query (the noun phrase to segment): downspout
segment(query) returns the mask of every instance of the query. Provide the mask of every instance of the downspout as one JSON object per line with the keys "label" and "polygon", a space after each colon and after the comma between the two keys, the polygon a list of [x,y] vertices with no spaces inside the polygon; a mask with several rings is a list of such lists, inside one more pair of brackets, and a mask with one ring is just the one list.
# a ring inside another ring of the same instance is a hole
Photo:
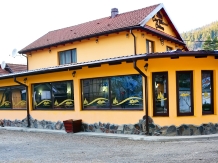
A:
{"label": "downspout", "polygon": [[[137,60],[134,60],[133,63],[134,69],[138,71],[139,73],[140,74],[144,77],[145,81],[145,88],[146,104],[145,108],[146,122],[146,134],[149,135],[149,131],[148,116],[148,89],[147,78],[146,74],[143,73],[137,66]],[[136,52],[136,38],[132,31],[132,29],[130,29],[130,33],[131,33],[134,39],[134,55],[138,54]]]}
{"label": "downspout", "polygon": [[28,59],[27,55],[21,54],[24,58],[25,56],[27,60],[27,72],[29,69]]}
{"label": "downspout", "polygon": [[28,90],[28,86],[16,80],[16,78],[14,75],[14,82],[15,82],[23,86],[25,86],[26,90],[26,96],[27,100],[26,98],[27,102],[26,101],[27,108],[27,123],[28,123],[27,127],[30,127],[30,120],[29,107],[29,101]]}

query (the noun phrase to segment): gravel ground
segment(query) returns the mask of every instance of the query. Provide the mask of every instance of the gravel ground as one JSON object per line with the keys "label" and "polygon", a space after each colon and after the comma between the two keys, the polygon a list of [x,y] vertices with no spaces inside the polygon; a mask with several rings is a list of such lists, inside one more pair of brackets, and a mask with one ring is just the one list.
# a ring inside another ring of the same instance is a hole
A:
{"label": "gravel ground", "polygon": [[64,162],[87,163],[121,163],[126,162],[130,163],[137,162],[141,163],[144,162],[168,162],[172,163],[177,162],[201,162],[199,163],[207,162],[209,163],[214,162],[218,163],[218,140],[216,139],[189,141],[178,141],[162,142],[140,141],[124,139],[104,138],[77,135],[73,134],[58,134],[40,133],[36,133],[17,131],[0,130],[0,163],[4,162],[11,163],[18,163],[46,162],[59,163]]}

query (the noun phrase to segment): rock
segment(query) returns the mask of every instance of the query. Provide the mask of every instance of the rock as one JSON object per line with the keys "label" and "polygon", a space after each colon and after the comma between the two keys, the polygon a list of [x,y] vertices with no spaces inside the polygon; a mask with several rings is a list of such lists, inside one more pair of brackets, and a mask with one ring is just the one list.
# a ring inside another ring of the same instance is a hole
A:
{"label": "rock", "polygon": [[[149,116],[148,117],[148,122],[149,124],[154,123],[153,119]],[[143,118],[143,120],[146,120],[146,115],[144,115]]]}
{"label": "rock", "polygon": [[172,125],[168,127],[166,134],[168,136],[176,136],[177,135],[177,131],[175,126],[173,125]]}
{"label": "rock", "polygon": [[105,126],[106,129],[110,129],[110,123],[107,123]]}
{"label": "rock", "polygon": [[59,121],[55,124],[55,129],[58,130],[60,130],[61,129],[63,124],[61,123],[63,122]]}
{"label": "rock", "polygon": [[197,126],[191,125],[189,125],[190,133],[190,135],[201,135],[199,131]]}
{"label": "rock", "polygon": [[124,133],[124,125],[119,125],[117,129],[117,133],[120,134]]}
{"label": "rock", "polygon": [[33,124],[34,128],[38,128],[38,123],[36,122],[39,122],[35,119],[33,122]]}
{"label": "rock", "polygon": [[95,129],[99,129],[100,128],[98,124],[96,123],[94,123],[94,125]]}

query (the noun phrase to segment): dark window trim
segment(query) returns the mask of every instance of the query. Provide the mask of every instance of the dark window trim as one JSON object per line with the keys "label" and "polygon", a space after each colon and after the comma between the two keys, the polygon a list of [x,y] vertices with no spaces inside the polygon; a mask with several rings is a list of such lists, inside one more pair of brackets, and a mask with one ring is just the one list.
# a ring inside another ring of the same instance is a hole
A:
{"label": "dark window trim", "polygon": [[[82,80],[91,79],[96,79],[107,78],[121,76],[126,76],[137,75],[141,75],[139,74],[125,74],[127,75],[123,75],[109,76],[100,77],[86,78],[81,78],[80,80],[81,96],[81,110],[79,111],[122,111],[120,110],[125,111],[142,111],[144,110],[144,106],[143,104],[142,109],[112,109],[111,105],[110,108],[104,109],[84,109],[83,106],[83,100],[84,102],[83,95],[83,84]],[[110,79],[109,81],[109,97],[111,100],[110,96],[111,96],[110,94],[111,90]],[[142,79],[142,90],[143,88],[143,77]],[[144,96],[143,99],[144,101]]]}
{"label": "dark window trim", "polygon": [[37,84],[54,83],[67,82],[71,82],[71,92],[73,93],[73,97],[74,99],[74,94],[73,89],[74,91],[73,87],[74,89],[74,81],[72,80],[65,80],[61,81],[52,81],[40,83],[33,83],[31,84],[32,94],[32,107],[33,109],[31,110],[36,111],[41,110],[41,111],[45,110],[43,111],[49,111],[47,110],[52,111],[70,111],[68,110],[73,111],[75,110],[74,106],[75,108],[75,102],[74,100],[74,104],[73,108],[69,109],[55,109],[54,106],[54,97],[52,91],[51,92],[51,96],[52,100],[51,98],[52,104],[52,108],[39,108],[35,109],[33,98],[34,96],[34,90],[33,92],[34,88],[34,85]]}
{"label": "dark window trim", "polygon": [[[146,53],[154,53],[154,41],[147,39],[146,40]],[[149,42],[151,42],[152,46],[152,52],[149,52]]]}
{"label": "dark window trim", "polygon": [[[194,98],[193,85],[193,71],[176,71],[176,94],[177,98],[176,96],[177,102],[177,116],[193,116],[194,114],[194,103],[193,98],[194,100],[193,96]],[[191,98],[190,96],[191,100],[191,112],[189,113],[180,113],[179,106],[179,88],[178,77],[180,73],[188,73],[190,74],[191,82],[190,80],[191,84],[191,90],[190,88],[191,93]]]}
{"label": "dark window trim", "polygon": [[[26,105],[26,109],[18,109],[14,108],[13,110],[12,106],[11,108],[0,108],[0,112],[1,110],[4,111],[8,110],[13,111],[24,111],[28,108],[27,107]],[[20,85],[11,85],[9,86],[4,86],[0,87],[1,88],[10,88],[10,93],[11,91],[11,87],[20,87],[18,86],[26,88],[24,86]],[[10,103],[11,101],[11,107],[12,105],[13,107],[12,97],[11,97]],[[26,94],[26,98],[29,98],[27,96]],[[12,94],[10,95],[12,96]]]}
{"label": "dark window trim", "polygon": [[201,73],[201,83],[202,81],[202,73],[205,72],[210,73],[211,77],[211,109],[213,110],[209,111],[203,111],[203,107],[202,110],[202,115],[214,114],[214,83],[213,79],[214,81],[213,74],[213,70],[202,70]]}
{"label": "dark window trim", "polygon": [[[169,46],[166,46],[166,51],[169,51],[173,50],[173,48]],[[169,49],[170,49],[171,50],[169,50]]]}
{"label": "dark window trim", "polygon": [[[166,71],[162,72],[153,72],[152,75],[152,89],[153,93],[152,91],[153,95],[153,116],[169,116],[169,91],[168,87],[169,89],[168,84],[168,72]],[[166,80],[166,84],[167,98],[167,113],[156,113],[155,102],[155,95],[154,91],[155,92],[154,77],[154,76],[159,74],[163,74],[163,73],[165,74],[167,79]]]}
{"label": "dark window trim", "polygon": [[[60,53],[62,52],[75,50],[76,52],[76,62],[72,62],[72,51],[71,53],[71,57],[70,55],[71,59],[71,63],[76,63],[77,61],[77,48],[72,48],[74,49],[71,49],[60,51],[58,53],[59,65],[63,65],[60,63]],[[66,64],[65,62],[64,64]],[[66,63],[66,60],[65,61]]]}

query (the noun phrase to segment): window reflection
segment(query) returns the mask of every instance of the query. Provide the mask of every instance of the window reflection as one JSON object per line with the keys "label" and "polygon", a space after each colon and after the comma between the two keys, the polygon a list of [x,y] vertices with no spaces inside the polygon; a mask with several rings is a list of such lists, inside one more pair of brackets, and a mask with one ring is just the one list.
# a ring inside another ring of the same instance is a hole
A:
{"label": "window reflection", "polygon": [[122,76],[103,78],[92,79],[88,79],[82,80],[83,98],[83,108],[86,109],[141,109],[143,108],[142,103],[142,77],[139,75],[133,75],[129,76]]}
{"label": "window reflection", "polygon": [[157,73],[153,73],[153,88],[154,92],[153,97],[154,111],[154,115],[168,115],[168,73],[166,72],[161,72]]}
{"label": "window reflection", "polygon": [[188,72],[189,71],[185,72],[177,72],[177,86],[178,92],[177,97],[179,105],[177,106],[179,107],[178,110],[179,113],[192,113],[193,115],[193,109],[192,102],[193,104],[192,98],[193,100],[192,88],[193,90],[192,81],[192,72]]}
{"label": "window reflection", "polygon": [[212,98],[213,100],[213,92],[212,94],[213,87],[213,83],[212,85],[213,80],[212,71],[202,71],[202,108],[203,112],[211,112],[212,114],[213,110],[213,103]]}
{"label": "window reflection", "polygon": [[63,82],[58,82],[48,83],[34,84],[33,87],[33,94],[34,108],[37,109],[72,109],[74,106],[73,90],[71,81],[67,81]]}
{"label": "window reflection", "polygon": [[4,87],[0,88],[0,109],[26,109],[26,92],[25,87],[21,86],[13,86],[9,87]]}

